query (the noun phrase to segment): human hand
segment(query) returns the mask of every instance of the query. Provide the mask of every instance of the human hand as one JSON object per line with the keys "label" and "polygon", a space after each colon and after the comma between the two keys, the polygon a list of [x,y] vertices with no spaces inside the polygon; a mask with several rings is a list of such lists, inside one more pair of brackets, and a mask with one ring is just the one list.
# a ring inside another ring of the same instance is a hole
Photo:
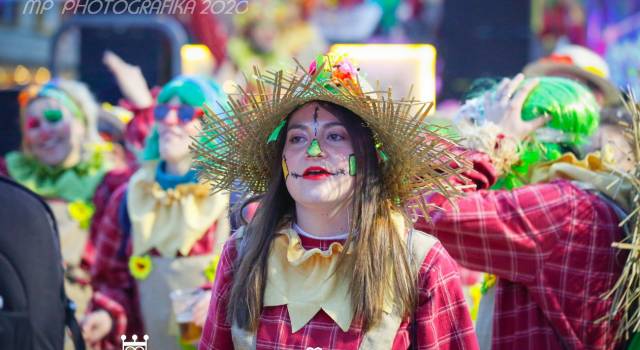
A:
{"label": "human hand", "polygon": [[97,310],[87,315],[81,322],[83,338],[87,343],[92,344],[100,341],[110,333],[113,327],[113,322],[111,316],[104,310]]}
{"label": "human hand", "polygon": [[524,121],[521,116],[522,108],[526,99],[530,93],[538,84],[539,80],[533,79],[522,85],[524,78],[524,74],[518,74],[512,79],[505,78],[500,83],[494,93],[488,93],[484,95],[484,108],[486,120],[491,122],[497,125],[507,132],[510,136],[520,141],[524,139],[533,132],[547,123],[551,119],[547,116],[542,116],[531,121]]}
{"label": "human hand", "polygon": [[133,103],[137,108],[145,108],[151,106],[154,101],[146,81],[140,69],[140,67],[128,64],[113,52],[106,50],[103,56],[103,62],[116,78],[119,87],[124,97]]}

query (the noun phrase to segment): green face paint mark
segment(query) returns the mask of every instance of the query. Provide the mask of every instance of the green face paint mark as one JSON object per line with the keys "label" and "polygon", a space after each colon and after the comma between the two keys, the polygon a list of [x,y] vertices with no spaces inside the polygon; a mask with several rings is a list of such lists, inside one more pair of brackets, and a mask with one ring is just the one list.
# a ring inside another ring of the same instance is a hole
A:
{"label": "green face paint mark", "polygon": [[320,147],[320,145],[317,139],[314,138],[311,143],[307,149],[307,154],[312,157],[317,157],[321,155],[322,154],[322,150]]}
{"label": "green face paint mark", "polygon": [[63,115],[61,110],[57,109],[51,109],[49,110],[45,110],[43,113],[44,117],[48,122],[53,123],[59,122],[62,119]]}
{"label": "green face paint mark", "polygon": [[354,154],[351,154],[349,157],[349,175],[351,176],[355,176],[356,174],[356,158]]}
{"label": "green face paint mark", "polygon": [[285,120],[282,120],[278,125],[273,131],[270,135],[267,141],[267,144],[277,141],[278,138],[283,127],[285,126],[286,122]]}

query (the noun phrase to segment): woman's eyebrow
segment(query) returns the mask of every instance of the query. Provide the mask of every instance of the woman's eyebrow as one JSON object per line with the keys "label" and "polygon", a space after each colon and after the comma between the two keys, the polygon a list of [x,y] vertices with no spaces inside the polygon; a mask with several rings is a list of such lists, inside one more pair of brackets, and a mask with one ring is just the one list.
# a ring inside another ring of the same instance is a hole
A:
{"label": "woman's eyebrow", "polygon": [[343,123],[339,122],[330,122],[323,125],[322,126],[326,128],[332,127],[334,126],[338,126],[345,127],[345,125]]}
{"label": "woman's eyebrow", "polygon": [[[309,130],[312,128],[304,124],[290,124],[288,128],[288,130],[299,129],[304,131]],[[320,127],[326,128],[336,126],[340,126],[345,127],[344,123],[338,122],[330,122],[323,124],[321,122]]]}
{"label": "woman's eyebrow", "polygon": [[291,124],[288,126],[288,130],[296,129],[300,129],[304,131],[308,130],[309,128],[308,126],[301,124]]}

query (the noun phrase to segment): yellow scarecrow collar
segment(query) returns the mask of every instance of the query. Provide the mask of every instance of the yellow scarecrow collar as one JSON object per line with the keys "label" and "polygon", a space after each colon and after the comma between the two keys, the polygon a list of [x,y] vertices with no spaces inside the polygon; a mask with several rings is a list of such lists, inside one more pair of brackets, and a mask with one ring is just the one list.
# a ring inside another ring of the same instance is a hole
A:
{"label": "yellow scarecrow collar", "polygon": [[131,178],[127,191],[127,207],[132,226],[133,250],[133,255],[142,255],[155,248],[162,256],[173,257],[177,254],[187,255],[195,244],[217,220],[227,214],[228,201],[226,192],[221,192],[210,196],[208,184],[181,184],[172,189],[163,190],[155,180],[157,162],[150,162],[139,169]]}
{"label": "yellow scarecrow collar", "polygon": [[[321,309],[345,332],[350,328],[354,315],[349,290],[349,279],[336,272],[339,255],[345,249],[340,242],[333,242],[326,251],[316,248],[307,250],[302,246],[300,237],[294,229],[289,227],[280,231],[272,243],[271,250],[268,260],[268,272],[263,301],[264,307],[286,305],[291,322],[292,331],[296,332],[306,325]],[[391,294],[383,307],[384,313],[391,313],[393,309],[390,300],[394,300]]]}
{"label": "yellow scarecrow collar", "polygon": [[633,187],[630,182],[612,170],[607,165],[602,159],[600,154],[598,152],[589,154],[582,159],[577,159],[575,155],[571,153],[566,153],[556,160],[540,164],[531,171],[531,183],[535,183],[548,182],[557,179],[563,179],[577,181],[588,184],[600,192],[606,195],[618,204],[624,211],[629,211],[633,209]]}

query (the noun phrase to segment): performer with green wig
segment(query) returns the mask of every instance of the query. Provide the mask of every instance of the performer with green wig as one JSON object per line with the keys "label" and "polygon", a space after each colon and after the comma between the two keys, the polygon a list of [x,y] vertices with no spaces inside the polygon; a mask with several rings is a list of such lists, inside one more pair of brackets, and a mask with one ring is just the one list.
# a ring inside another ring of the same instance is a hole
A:
{"label": "performer with green wig", "polygon": [[[564,153],[569,152],[579,155],[579,150],[589,141],[589,137],[597,130],[599,122],[599,107],[591,92],[580,84],[567,78],[551,77],[543,77],[535,79],[523,79],[521,91],[531,91],[525,95],[520,93],[520,98],[525,98],[518,116],[525,121],[539,120],[548,121],[547,125],[536,130],[534,135],[521,142],[513,138],[509,130],[496,124],[496,118],[500,118],[508,101],[504,99],[508,85],[504,83],[478,97],[473,98],[465,103],[457,118],[469,148],[481,149],[491,155],[502,175],[494,187],[512,189],[530,182],[529,172],[534,165],[560,158]],[[497,139],[501,141],[502,147],[497,148],[490,143]],[[474,125],[469,125],[464,121],[471,121]]]}
{"label": "performer with green wig", "polygon": [[[629,182],[613,174],[597,153],[580,158],[577,150],[598,125],[598,114],[594,99],[582,87],[561,79],[547,78],[525,81],[521,74],[512,80],[506,79],[495,89],[472,101],[463,108],[461,119],[473,120],[479,126],[466,128],[462,134],[470,137],[467,144],[476,150],[468,155],[474,162],[473,182],[477,190],[451,202],[429,193],[431,203],[442,208],[429,220],[419,217],[414,227],[435,234],[459,264],[465,268],[490,273],[482,286],[483,293],[476,321],[476,329],[481,349],[615,349],[621,345],[616,333],[620,326],[620,309],[614,311],[612,298],[604,296],[613,288],[623,269],[625,256],[611,246],[626,235],[619,224],[633,208],[633,197]],[[514,188],[489,190],[501,175],[503,180],[499,186]]]}
{"label": "performer with green wig", "polygon": [[154,349],[168,349],[189,348],[198,338],[197,334],[178,334],[178,326],[169,295],[190,292],[192,317],[187,320],[182,313],[178,321],[195,326],[203,324],[211,294],[201,288],[212,281],[217,263],[217,255],[229,234],[228,210],[229,194],[223,191],[210,196],[208,184],[198,182],[189,148],[192,138],[197,134],[204,108],[220,109],[218,103],[224,103],[226,97],[220,86],[211,79],[192,76],[178,76],[164,86],[157,96],[153,111],[155,121],[141,155],[141,165],[128,182],[117,189],[110,199],[96,236],[95,249],[95,262],[90,269],[94,291],[90,313],[86,316],[83,327],[85,338],[90,344],[100,344],[103,348],[118,346],[122,334],[149,334]]}

